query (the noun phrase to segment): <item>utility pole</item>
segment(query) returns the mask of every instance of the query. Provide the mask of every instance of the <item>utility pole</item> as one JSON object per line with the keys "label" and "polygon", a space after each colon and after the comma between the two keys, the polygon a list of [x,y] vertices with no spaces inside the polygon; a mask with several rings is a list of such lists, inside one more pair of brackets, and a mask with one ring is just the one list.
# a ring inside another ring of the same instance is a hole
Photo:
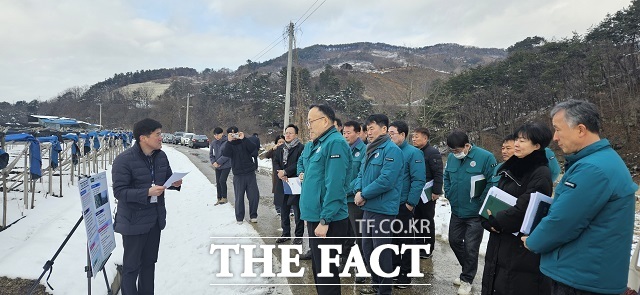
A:
{"label": "utility pole", "polygon": [[103,129],[102,122],[102,103],[98,103],[99,107],[99,123],[101,131]]}
{"label": "utility pole", "polygon": [[190,103],[189,98],[190,100],[190,95],[188,92],[187,97],[186,113],[185,128],[185,132],[188,132],[188,128],[189,112]]}
{"label": "utility pole", "polygon": [[289,124],[290,103],[291,89],[291,84],[292,62],[293,39],[294,37],[294,25],[291,21],[288,28],[289,42],[288,60],[287,67],[286,88],[285,99],[284,128]]}

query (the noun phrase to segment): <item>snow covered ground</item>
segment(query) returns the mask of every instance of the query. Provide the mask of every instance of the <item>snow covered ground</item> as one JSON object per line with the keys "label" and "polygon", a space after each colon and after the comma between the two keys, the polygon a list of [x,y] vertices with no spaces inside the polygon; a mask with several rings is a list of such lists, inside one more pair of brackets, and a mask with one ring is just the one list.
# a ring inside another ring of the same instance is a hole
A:
{"label": "snow covered ground", "polygon": [[[232,255],[230,264],[233,278],[218,278],[214,275],[220,271],[220,251],[210,254],[211,243],[221,243],[225,241],[235,244],[263,244],[257,232],[247,223],[240,225],[236,224],[233,206],[212,206],[215,199],[215,188],[201,172],[181,153],[170,147],[164,147],[174,171],[191,171],[186,177],[181,191],[166,191],[167,225],[162,234],[158,262],[156,266],[156,294],[202,294],[214,291],[220,294],[265,294],[271,292],[270,287],[256,285],[267,284],[284,284],[287,280],[280,278],[239,278],[244,266],[240,256]],[[24,210],[26,217],[0,234],[0,276],[37,279],[45,262],[50,259],[80,216],[81,210],[78,188],[70,185],[67,176],[64,180],[64,198],[37,197],[35,210]],[[83,268],[86,263],[86,234],[83,222],[55,261],[49,282],[55,290],[46,289],[53,294],[86,294],[86,275]],[[121,236],[116,234],[117,246],[106,266],[109,279],[115,276],[115,264],[121,264],[122,258]],[[107,294],[104,281],[101,276],[92,281],[92,294]],[[19,211],[17,206],[21,202],[11,201],[7,209]],[[277,293],[291,294],[288,288],[278,288]],[[116,205],[110,188],[110,200],[113,211]],[[111,170],[107,169],[108,180],[111,187]],[[215,239],[215,237],[239,237],[234,239]],[[12,193],[14,198],[20,198],[22,193]]]}

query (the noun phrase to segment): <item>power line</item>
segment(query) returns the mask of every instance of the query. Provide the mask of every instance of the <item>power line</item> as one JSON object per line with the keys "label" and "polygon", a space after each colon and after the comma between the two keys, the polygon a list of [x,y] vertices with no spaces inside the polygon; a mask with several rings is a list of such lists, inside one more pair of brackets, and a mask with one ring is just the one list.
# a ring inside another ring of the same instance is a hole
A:
{"label": "power line", "polygon": [[258,60],[272,49],[286,38],[286,34],[283,33],[282,35],[275,40],[253,57],[252,60]]}
{"label": "power line", "polygon": [[[256,61],[258,60],[270,51],[281,42],[286,38],[287,34],[283,33],[283,34],[253,57],[252,60]],[[295,23],[296,29],[298,26],[298,22],[305,16],[304,20],[299,24],[301,25],[312,15],[328,0],[323,0],[311,13],[307,15],[307,13],[317,4],[319,0],[316,0]]]}
{"label": "power line", "polygon": [[314,5],[315,7],[315,4],[320,0],[316,0],[305,12],[304,14],[303,12],[303,16],[302,14],[299,19],[295,22],[295,25],[297,25],[297,24],[300,20],[301,19],[308,13],[306,12],[309,12]]}
{"label": "power line", "polygon": [[312,15],[316,12],[315,11],[321,7],[327,0],[325,0],[311,12],[312,13],[308,15],[299,25],[300,26]]}

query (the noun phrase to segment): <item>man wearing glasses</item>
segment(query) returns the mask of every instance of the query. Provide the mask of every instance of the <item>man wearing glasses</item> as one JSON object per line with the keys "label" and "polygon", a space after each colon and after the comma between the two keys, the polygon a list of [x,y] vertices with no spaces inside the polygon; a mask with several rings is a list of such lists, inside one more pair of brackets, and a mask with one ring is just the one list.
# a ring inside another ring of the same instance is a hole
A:
{"label": "man wearing glasses", "polygon": [[[306,146],[301,158],[304,173],[300,201],[301,219],[306,221],[309,235],[309,245],[312,256],[312,267],[317,294],[341,294],[338,266],[334,264],[330,265],[331,277],[317,277],[320,271],[321,261],[319,245],[339,245],[343,243],[342,238],[347,236],[348,220],[348,215],[346,194],[349,186],[347,179],[351,165],[351,155],[349,146],[340,133],[334,128],[335,112],[328,105],[312,105],[309,110],[307,124],[312,142]],[[329,251],[331,259],[337,256],[337,251]]]}

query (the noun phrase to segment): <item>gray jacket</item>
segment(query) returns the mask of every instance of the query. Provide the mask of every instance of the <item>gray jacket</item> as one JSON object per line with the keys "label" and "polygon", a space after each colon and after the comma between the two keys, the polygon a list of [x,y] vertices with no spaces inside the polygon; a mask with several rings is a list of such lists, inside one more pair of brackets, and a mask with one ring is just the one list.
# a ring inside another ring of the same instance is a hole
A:
{"label": "gray jacket", "polygon": [[219,140],[214,139],[210,145],[210,150],[209,155],[211,164],[217,162],[220,166],[216,169],[220,170],[227,169],[231,169],[231,159],[228,157],[222,155],[222,148],[226,145],[227,141],[227,136],[223,135],[221,139]]}
{"label": "gray jacket", "polygon": [[[148,194],[148,189],[152,184],[161,185],[173,174],[165,153],[161,150],[155,150],[151,156],[145,156],[137,143],[114,158],[112,169],[113,191],[115,197],[118,201],[114,225],[114,231],[126,235],[137,235],[147,233],[158,222],[160,229],[164,229],[166,222],[166,211],[164,193],[158,197],[158,203],[151,203]],[[154,179],[152,182],[152,168]],[[168,189],[180,189],[172,187]]]}

